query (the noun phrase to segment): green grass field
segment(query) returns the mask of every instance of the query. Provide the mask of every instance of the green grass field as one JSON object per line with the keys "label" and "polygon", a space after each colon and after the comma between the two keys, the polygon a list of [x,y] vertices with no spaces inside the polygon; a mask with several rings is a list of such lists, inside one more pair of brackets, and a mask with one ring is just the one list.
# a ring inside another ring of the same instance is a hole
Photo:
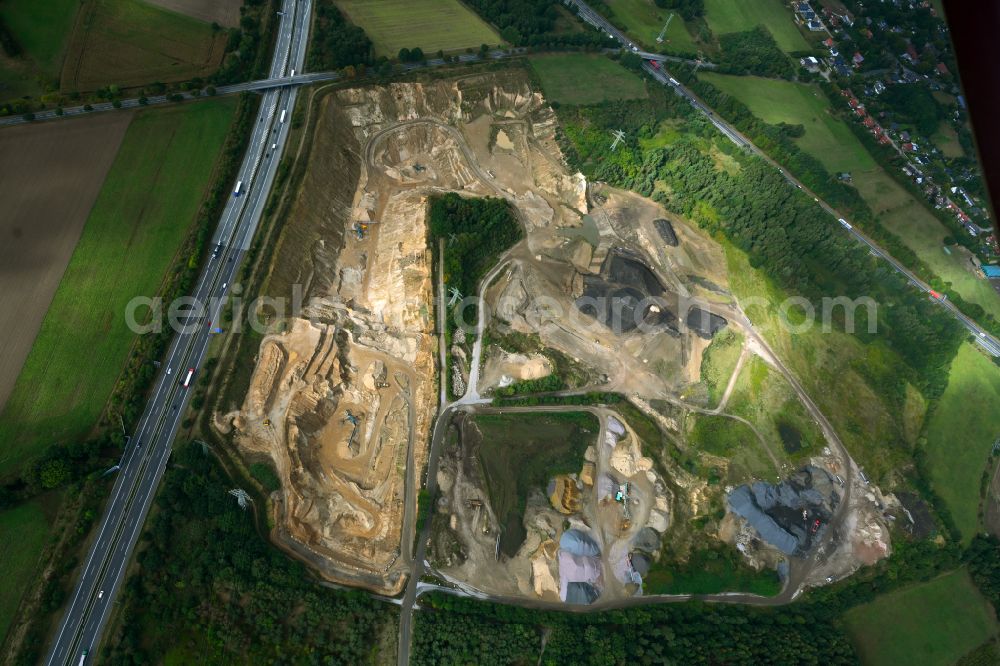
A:
{"label": "green grass field", "polygon": [[[726,249],[730,288],[743,303],[752,297],[763,298],[767,306],[750,305],[745,311],[755,327],[799,379],[805,389],[835,428],[853,457],[875,480],[908,462],[910,454],[899,447],[885,446],[883,442],[901,440],[913,445],[921,427],[924,410],[917,391],[909,386],[904,406],[893,405],[884,393],[874,390],[859,369],[891,373],[884,359],[872,353],[872,347],[862,344],[855,336],[835,331],[823,332],[819,326],[794,335],[784,326],[778,314],[778,307],[787,296],[749,263],[745,254],[727,244]],[[729,410],[738,413],[742,410],[739,391],[730,399]]]}
{"label": "green grass field", "polygon": [[49,444],[82,439],[96,423],[128,355],[134,335],[125,324],[125,305],[136,295],[154,296],[197,212],[234,113],[237,99],[221,98],[166,109],[141,111],[134,119],[94,207],[12,393],[0,417],[0,476],[8,473]]}
{"label": "green grass field", "polygon": [[558,413],[520,413],[505,415],[479,415],[475,417],[475,425],[482,434],[478,455],[493,509],[502,527],[500,548],[511,556],[523,542],[525,534],[522,522],[528,491],[538,487],[544,492],[549,478],[560,473],[579,472],[584,462],[583,454],[586,448],[593,444],[599,431],[598,419],[588,412],[562,412]]}
{"label": "green grass field", "polygon": [[992,609],[976,588],[964,570],[958,570],[931,581],[904,588],[879,597],[873,602],[855,608],[845,613],[844,622],[864,664],[874,666],[915,666],[950,665],[997,633],[997,624]]}
{"label": "green grass field", "polygon": [[498,34],[485,22],[469,9],[456,0],[336,0],[337,5],[353,23],[361,27],[372,41],[378,54],[394,58],[402,48],[420,47],[427,55],[439,50],[452,51],[468,48],[479,48],[481,44],[496,46],[502,41]]}
{"label": "green grass field", "polygon": [[703,353],[701,367],[701,379],[707,387],[710,406],[715,407],[723,395],[741,353],[743,342],[743,335],[729,327],[718,333]]}
{"label": "green grass field", "polygon": [[780,0],[705,0],[705,19],[715,35],[749,30],[758,25],[764,25],[771,33],[780,48],[786,52],[806,51],[812,49],[796,26],[790,8]]}
{"label": "green grass field", "polygon": [[995,317],[1000,318],[1000,297],[987,281],[976,276],[970,269],[969,253],[959,246],[952,247],[950,255],[944,252],[944,238],[952,234],[921,202],[915,199],[881,168],[876,167],[866,172],[854,172],[854,184],[887,228],[892,231],[924,261],[936,275],[948,282],[965,299],[978,304]]}
{"label": "green grass field", "polygon": [[26,54],[31,57],[46,74],[52,77],[58,77],[62,62],[62,56],[75,17],[80,4],[79,0],[48,0],[41,2],[34,0],[4,0],[0,5],[0,16]]}
{"label": "green grass field", "polygon": [[48,539],[51,525],[51,517],[43,504],[43,499],[38,498],[8,510],[0,511],[0,543],[5,544],[0,550],[0,568],[3,572],[4,584],[0,586],[0,640],[4,637],[9,628],[26,588],[37,573],[38,560]]}
{"label": "green grass field", "polygon": [[948,121],[942,120],[938,129],[932,137],[933,142],[941,151],[944,156],[950,158],[956,158],[965,156],[965,152],[961,144],[958,139],[958,134]]}
{"label": "green grass field", "polygon": [[[684,53],[695,53],[698,49],[681,16],[667,9],[658,8],[651,0],[609,0],[605,3],[613,10],[615,23],[621,26],[635,40],[648,49]],[[657,43],[656,39],[671,13],[674,13],[663,43]]]}
{"label": "green grass field", "polygon": [[980,480],[994,441],[1000,434],[1000,369],[970,344],[964,344],[952,362],[948,386],[930,420],[927,430],[927,457],[934,488],[947,504],[965,540],[969,540],[978,529],[978,516]]}
{"label": "green grass field", "polygon": [[531,57],[530,61],[541,82],[546,97],[549,101],[573,105],[587,105],[609,100],[646,98],[647,94],[643,81],[635,74],[627,70],[617,63],[603,56],[573,53]]}
{"label": "green grass field", "polygon": [[145,85],[155,81],[166,82],[178,81],[212,74],[221,62],[226,40],[224,32],[215,32],[208,23],[137,0],[91,0],[80,9],[86,13],[80,18],[69,44],[61,77],[61,86],[64,91],[89,90],[112,84],[125,87]]}
{"label": "green grass field", "polygon": [[780,462],[794,466],[800,464],[811,455],[815,455],[825,443],[821,432],[783,376],[770,368],[758,357],[754,356],[744,367],[731,395],[726,412],[744,417],[753,424],[770,445],[771,451]]}
{"label": "green grass field", "polygon": [[804,125],[805,135],[795,140],[801,148],[821,161],[828,171],[835,173],[846,171],[853,172],[875,168],[875,162],[844,122],[829,114],[828,100],[816,86],[764,78],[724,75],[701,71],[699,77],[745,104],[755,116],[771,124],[784,123]]}

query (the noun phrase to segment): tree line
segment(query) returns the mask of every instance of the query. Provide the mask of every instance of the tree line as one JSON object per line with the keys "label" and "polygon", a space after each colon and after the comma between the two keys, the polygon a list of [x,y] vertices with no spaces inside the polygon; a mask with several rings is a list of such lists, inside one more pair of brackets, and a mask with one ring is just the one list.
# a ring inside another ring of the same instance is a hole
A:
{"label": "tree line", "polygon": [[348,22],[332,0],[318,0],[315,5],[316,9],[307,61],[310,69],[314,71],[340,69],[350,66],[373,64],[373,45],[363,29]]}

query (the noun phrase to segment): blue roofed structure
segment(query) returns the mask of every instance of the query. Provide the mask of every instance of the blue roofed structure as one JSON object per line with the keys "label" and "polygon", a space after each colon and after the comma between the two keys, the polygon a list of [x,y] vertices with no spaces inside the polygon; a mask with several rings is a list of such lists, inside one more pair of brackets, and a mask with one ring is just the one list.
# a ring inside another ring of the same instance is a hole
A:
{"label": "blue roofed structure", "polygon": [[984,265],[982,268],[984,273],[987,278],[1000,278],[1000,266],[994,265]]}

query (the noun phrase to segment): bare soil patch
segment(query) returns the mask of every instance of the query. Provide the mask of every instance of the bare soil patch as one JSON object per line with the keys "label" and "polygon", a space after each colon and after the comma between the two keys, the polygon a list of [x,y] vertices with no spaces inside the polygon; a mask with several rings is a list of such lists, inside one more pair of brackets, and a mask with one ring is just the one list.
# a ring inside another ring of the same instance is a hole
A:
{"label": "bare soil patch", "polygon": [[4,335],[0,365],[0,409],[7,400],[82,231],[85,222],[121,143],[133,114],[125,112],[55,123],[15,127],[0,132],[0,201],[5,202],[0,212],[0,328]]}
{"label": "bare soil patch", "polygon": [[145,0],[151,4],[210,23],[214,22],[225,27],[238,27],[240,17],[239,10],[241,4],[241,0]]}

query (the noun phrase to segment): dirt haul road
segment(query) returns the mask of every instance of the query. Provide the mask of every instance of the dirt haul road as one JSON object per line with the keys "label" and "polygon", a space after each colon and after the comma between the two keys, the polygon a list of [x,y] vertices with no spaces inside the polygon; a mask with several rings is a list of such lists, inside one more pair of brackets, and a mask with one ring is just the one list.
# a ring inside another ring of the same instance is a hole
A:
{"label": "dirt haul road", "polygon": [[120,113],[50,124],[15,127],[0,133],[0,199],[4,204],[0,217],[0,330],[4,331],[4,352],[0,357],[0,411],[8,398],[83,229],[85,223],[131,120],[132,113]]}

